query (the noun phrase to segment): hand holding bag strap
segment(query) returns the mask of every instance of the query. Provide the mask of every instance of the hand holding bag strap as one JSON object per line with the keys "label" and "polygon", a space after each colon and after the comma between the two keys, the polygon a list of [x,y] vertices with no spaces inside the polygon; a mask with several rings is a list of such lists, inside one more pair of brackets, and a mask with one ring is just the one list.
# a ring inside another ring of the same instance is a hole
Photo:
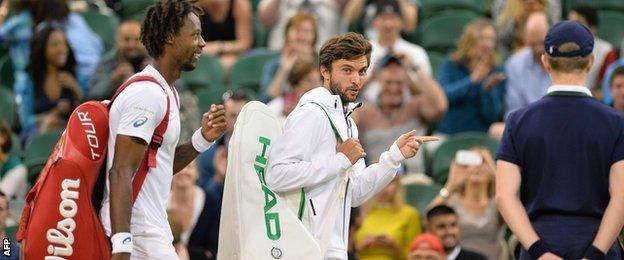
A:
{"label": "hand holding bag strap", "polygon": [[[323,231],[321,235],[320,246],[322,254],[326,254],[331,237],[332,232],[336,221],[337,215],[337,204],[340,200],[345,199],[347,183],[352,173],[352,166],[344,172],[340,173],[340,177],[338,185],[336,186],[333,194],[334,198],[330,199],[329,214],[325,215],[328,217],[323,221]],[[315,102],[309,102],[320,107],[328,118],[331,127],[334,133],[337,140],[341,142],[344,141],[341,136],[337,129],[326,107],[319,103]]]}

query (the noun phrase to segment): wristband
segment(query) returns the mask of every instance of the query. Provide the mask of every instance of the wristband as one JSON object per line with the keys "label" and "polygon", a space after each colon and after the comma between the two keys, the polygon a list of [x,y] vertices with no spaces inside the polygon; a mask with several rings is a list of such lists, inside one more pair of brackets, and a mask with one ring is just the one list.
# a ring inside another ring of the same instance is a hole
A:
{"label": "wristband", "polygon": [[532,244],[528,250],[529,255],[533,258],[537,259],[544,254],[551,251],[550,247],[546,243],[541,240],[538,240]]}
{"label": "wristband", "polygon": [[606,254],[592,244],[586,249],[583,255],[585,258],[593,260],[602,260],[606,258]]}
{"label": "wristband", "polygon": [[131,233],[125,232],[120,232],[115,234],[111,237],[112,249],[112,254],[121,253],[132,253],[133,247],[133,238]]}
{"label": "wristband", "polygon": [[201,153],[207,150],[211,147],[214,142],[210,142],[204,138],[201,132],[201,128],[200,128],[196,130],[192,136],[191,142],[194,148],[200,153]]}

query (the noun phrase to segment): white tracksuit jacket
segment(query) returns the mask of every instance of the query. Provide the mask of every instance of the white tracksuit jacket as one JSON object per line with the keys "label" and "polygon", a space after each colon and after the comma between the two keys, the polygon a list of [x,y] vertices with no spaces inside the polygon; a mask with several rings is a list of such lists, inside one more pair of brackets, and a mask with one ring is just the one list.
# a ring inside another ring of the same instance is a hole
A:
{"label": "white tracksuit jacket", "polygon": [[[306,203],[304,217],[309,224],[308,228],[315,237],[320,240],[323,232],[322,223],[329,213],[330,199],[336,198],[334,193],[339,182],[339,173],[346,171],[352,165],[343,153],[336,154],[337,141],[326,114],[322,108],[309,102],[321,103],[327,107],[340,134],[345,141],[348,137],[358,138],[357,128],[352,118],[346,119],[339,95],[332,95],[326,88],[318,87],[306,93],[285,121],[283,134],[275,140],[270,151],[267,172],[265,176],[266,184],[274,191],[283,192],[304,188]],[[353,173],[347,184],[347,193],[343,200],[336,203],[336,221],[324,259],[347,259],[347,251],[348,231],[351,208],[359,206],[383,189],[394,177],[404,158],[395,143],[381,155],[378,163],[366,167],[362,158],[353,167]]]}

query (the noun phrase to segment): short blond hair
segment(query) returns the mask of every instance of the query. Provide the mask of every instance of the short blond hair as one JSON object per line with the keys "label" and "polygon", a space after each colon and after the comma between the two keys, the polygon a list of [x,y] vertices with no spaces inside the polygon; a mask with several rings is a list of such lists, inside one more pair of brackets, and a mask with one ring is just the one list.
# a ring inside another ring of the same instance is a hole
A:
{"label": "short blond hair", "polygon": [[[456,46],[456,50],[451,54],[451,59],[458,63],[466,62],[470,59],[469,54],[481,37],[480,34],[484,29],[490,28],[496,30],[492,22],[488,19],[478,19],[467,24],[464,29],[463,33],[457,42]],[[499,63],[499,58],[495,51],[489,57],[490,64],[494,65]]]}

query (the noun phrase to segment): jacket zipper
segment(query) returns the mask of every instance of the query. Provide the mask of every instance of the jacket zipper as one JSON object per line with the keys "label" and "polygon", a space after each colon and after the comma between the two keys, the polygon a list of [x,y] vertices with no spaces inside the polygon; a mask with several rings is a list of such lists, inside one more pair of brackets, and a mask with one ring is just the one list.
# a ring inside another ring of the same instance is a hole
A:
{"label": "jacket zipper", "polygon": [[309,199],[310,204],[312,209],[313,215],[316,216],[316,214],[312,199]]}
{"label": "jacket zipper", "polygon": [[350,182],[350,179],[348,179],[346,186],[344,199],[343,202],[343,221],[342,232],[342,236],[344,241],[347,241],[345,236],[346,222],[346,218],[349,217],[350,219],[350,216],[346,216],[346,203],[348,190]]}

